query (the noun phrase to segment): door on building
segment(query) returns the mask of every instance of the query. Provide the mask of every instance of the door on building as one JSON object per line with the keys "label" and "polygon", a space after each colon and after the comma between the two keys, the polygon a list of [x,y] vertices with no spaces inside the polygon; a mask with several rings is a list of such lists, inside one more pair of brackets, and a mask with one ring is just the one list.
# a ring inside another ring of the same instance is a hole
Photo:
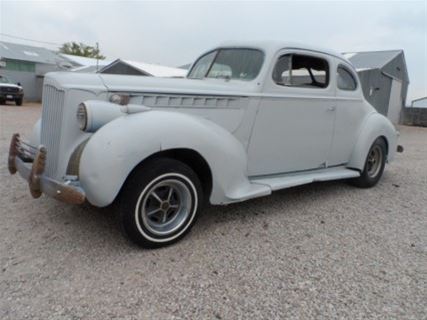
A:
{"label": "door on building", "polygon": [[38,76],[40,75],[36,76],[36,82],[35,99],[37,101],[41,101],[42,96],[43,86],[44,76]]}
{"label": "door on building", "polygon": [[394,79],[393,78],[391,89],[389,102],[387,116],[392,123],[397,124],[399,123],[401,110],[402,106],[402,82],[398,80]]}

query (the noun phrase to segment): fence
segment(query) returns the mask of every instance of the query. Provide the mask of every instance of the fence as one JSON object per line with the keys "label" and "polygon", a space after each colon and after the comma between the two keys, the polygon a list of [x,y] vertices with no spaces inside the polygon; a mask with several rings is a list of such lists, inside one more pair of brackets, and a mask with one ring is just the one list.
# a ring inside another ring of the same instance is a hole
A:
{"label": "fence", "polygon": [[401,120],[401,124],[415,126],[420,126],[427,127],[427,108],[405,107],[406,108],[402,108]]}

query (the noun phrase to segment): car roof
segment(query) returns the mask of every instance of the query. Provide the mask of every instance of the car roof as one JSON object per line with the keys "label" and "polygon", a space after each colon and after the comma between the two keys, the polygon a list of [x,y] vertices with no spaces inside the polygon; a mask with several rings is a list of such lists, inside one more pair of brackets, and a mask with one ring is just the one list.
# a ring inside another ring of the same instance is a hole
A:
{"label": "car roof", "polygon": [[222,48],[249,48],[260,49],[266,52],[266,53],[273,54],[282,49],[288,48],[295,49],[310,50],[308,51],[318,52],[330,55],[340,59],[352,65],[352,64],[345,56],[338,52],[332,50],[305,44],[296,42],[287,42],[276,40],[266,40],[264,41],[228,41],[220,43],[215,49]]}

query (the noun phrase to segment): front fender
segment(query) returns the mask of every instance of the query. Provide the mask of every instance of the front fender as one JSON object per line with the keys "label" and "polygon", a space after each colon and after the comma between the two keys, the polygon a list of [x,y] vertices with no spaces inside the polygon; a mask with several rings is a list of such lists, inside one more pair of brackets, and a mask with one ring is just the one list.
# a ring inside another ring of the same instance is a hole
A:
{"label": "front fender", "polygon": [[191,149],[198,152],[206,161],[211,168],[213,184],[210,200],[213,204],[232,202],[240,190],[250,188],[246,174],[247,162],[246,153],[241,143],[230,133],[223,128],[208,120],[196,116],[170,111],[151,110],[143,113],[124,116],[110,122],[101,128],[91,137],[82,154],[80,162],[79,175],[81,185],[85,191],[88,199],[92,204],[101,207],[106,206],[113,202],[129,174],[140,162],[156,152],[177,148]]}
{"label": "front fender", "polygon": [[388,147],[387,161],[392,161],[396,152],[398,133],[392,123],[387,118],[376,112],[369,115],[362,126],[358,139],[352,153],[348,167],[363,171],[368,152],[374,141],[379,137],[383,136],[386,140]]}

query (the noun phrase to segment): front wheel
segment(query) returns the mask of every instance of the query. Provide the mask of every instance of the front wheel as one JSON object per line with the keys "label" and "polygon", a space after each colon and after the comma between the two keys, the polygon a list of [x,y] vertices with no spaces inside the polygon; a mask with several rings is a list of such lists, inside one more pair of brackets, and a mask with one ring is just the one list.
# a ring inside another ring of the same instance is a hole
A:
{"label": "front wheel", "polygon": [[15,103],[17,106],[21,106],[23,102],[23,99],[22,98],[18,98],[15,100]]}
{"label": "front wheel", "polygon": [[167,158],[151,160],[137,167],[128,179],[121,193],[120,206],[120,221],[124,232],[134,243],[146,248],[154,248],[169,245],[179,240],[190,230],[197,218],[203,199],[203,195],[200,180],[191,168],[179,161]]}
{"label": "front wheel", "polygon": [[372,187],[377,184],[381,177],[383,173],[385,165],[387,151],[386,144],[383,138],[378,138],[372,145],[368,153],[365,163],[364,169],[361,173],[360,177],[350,180],[351,183],[356,186],[362,188],[367,188]]}

